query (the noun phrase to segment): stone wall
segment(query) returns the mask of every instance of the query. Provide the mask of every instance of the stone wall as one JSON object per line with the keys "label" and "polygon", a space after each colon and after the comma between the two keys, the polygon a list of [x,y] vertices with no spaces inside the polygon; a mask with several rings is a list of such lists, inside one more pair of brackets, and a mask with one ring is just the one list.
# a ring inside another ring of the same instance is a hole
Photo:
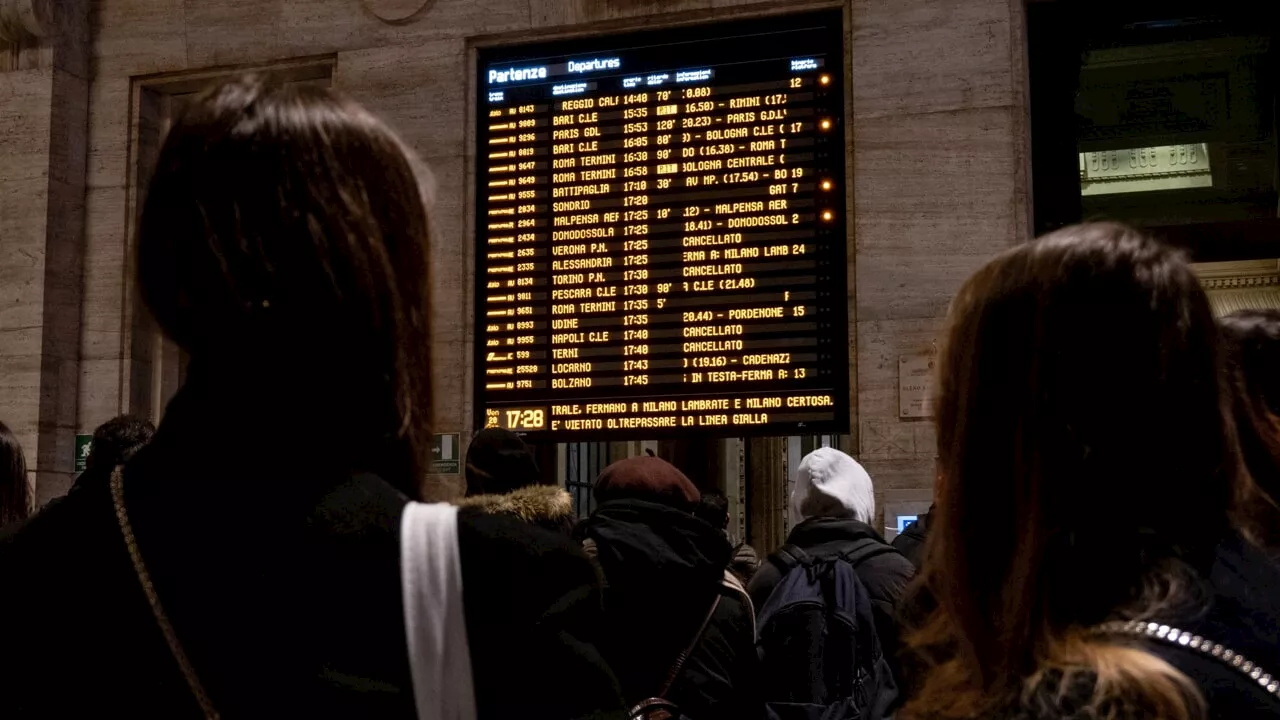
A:
{"label": "stone wall", "polygon": [[87,1],[3,0],[0,4],[0,417],[19,437],[40,502],[69,488],[76,421],[81,299],[81,262],[84,228],[85,144],[89,76]]}
{"label": "stone wall", "polygon": [[[76,159],[56,154],[54,126],[66,103],[54,91],[54,66],[0,73],[0,415],[40,449],[37,469],[64,478],[39,490],[46,497],[60,490],[71,468],[71,435],[144,403],[149,347],[133,296],[129,242],[139,191],[138,156],[149,129],[140,120],[146,84],[290,61],[332,63],[332,83],[384,117],[424,159],[434,180],[432,260],[436,425],[443,432],[471,426],[472,234],[468,216],[474,159],[469,139],[474,47],[491,44],[831,6],[842,2],[738,2],[723,0],[96,0],[82,10],[92,43],[81,41],[88,82],[87,164],[74,185]],[[850,329],[855,442],[887,500],[928,497],[933,471],[933,430],[927,422],[899,422],[897,415],[897,355],[930,349],[950,294],[983,259],[1026,236],[1025,110],[1021,0],[854,0],[847,4],[851,152]],[[56,194],[59,207],[82,208],[83,232],[49,207]],[[47,272],[50,258],[63,258],[68,242],[75,247],[74,261]],[[71,337],[47,332],[49,317],[74,330]],[[72,168],[73,183],[55,186],[64,166]],[[74,323],[58,310],[72,301],[78,309]],[[448,491],[449,478],[436,478],[439,491]]]}
{"label": "stone wall", "polygon": [[1023,6],[1020,0],[914,0],[907,2],[856,0],[852,3],[851,63],[854,253],[850,290],[856,317],[856,378],[859,457],[877,483],[879,507],[886,502],[931,499],[936,437],[931,420],[898,420],[898,356],[931,352],[942,339],[943,320],[950,298],[967,277],[993,255],[1029,236],[1027,108]]}

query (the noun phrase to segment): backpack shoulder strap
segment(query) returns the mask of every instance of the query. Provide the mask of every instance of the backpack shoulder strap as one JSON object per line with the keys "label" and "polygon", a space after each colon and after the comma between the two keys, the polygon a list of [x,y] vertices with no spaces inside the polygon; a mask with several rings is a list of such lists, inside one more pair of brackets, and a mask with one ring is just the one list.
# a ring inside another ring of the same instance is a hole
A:
{"label": "backpack shoulder strap", "polygon": [[861,538],[848,550],[840,554],[840,558],[844,560],[856,569],[859,565],[867,560],[881,555],[899,552],[891,546],[872,538]]}
{"label": "backpack shoulder strap", "polygon": [[805,565],[812,563],[812,558],[797,546],[788,543],[779,547],[773,556],[775,560],[780,566],[784,575],[796,566]]}

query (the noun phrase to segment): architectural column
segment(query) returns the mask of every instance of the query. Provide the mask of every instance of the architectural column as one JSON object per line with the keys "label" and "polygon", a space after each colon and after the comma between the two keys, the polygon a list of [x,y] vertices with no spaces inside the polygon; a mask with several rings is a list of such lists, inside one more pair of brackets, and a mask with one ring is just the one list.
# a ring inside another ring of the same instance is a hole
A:
{"label": "architectural column", "polygon": [[89,27],[88,0],[0,0],[0,418],[16,432],[24,448],[38,503],[64,493],[72,481],[74,438],[77,427],[77,394],[87,131]]}
{"label": "architectural column", "polygon": [[786,539],[786,516],[788,499],[786,491],[786,438],[774,437],[746,439],[745,457],[747,481],[747,541],[763,556],[780,546]]}

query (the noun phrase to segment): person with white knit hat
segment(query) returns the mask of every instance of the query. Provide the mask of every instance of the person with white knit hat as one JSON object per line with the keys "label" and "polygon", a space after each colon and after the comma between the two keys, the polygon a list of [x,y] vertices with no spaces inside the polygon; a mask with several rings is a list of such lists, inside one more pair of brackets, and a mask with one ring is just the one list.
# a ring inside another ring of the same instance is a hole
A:
{"label": "person with white knit hat", "polygon": [[811,452],[802,459],[795,474],[790,499],[790,522],[794,528],[810,518],[850,518],[870,526],[874,522],[875,510],[874,489],[871,478],[864,468],[850,456],[834,448],[824,447]]}
{"label": "person with white knit hat", "polygon": [[[897,674],[898,627],[895,618],[896,607],[915,572],[913,564],[886,542],[875,528],[875,499],[872,479],[862,465],[848,455],[834,448],[820,448],[806,455],[801,461],[794,476],[790,501],[791,530],[786,543],[819,560],[840,557],[857,559],[852,565],[857,576],[865,586],[872,603],[877,633],[885,654]],[[786,563],[776,551],[760,568],[747,587],[755,607],[762,608],[785,574]]]}

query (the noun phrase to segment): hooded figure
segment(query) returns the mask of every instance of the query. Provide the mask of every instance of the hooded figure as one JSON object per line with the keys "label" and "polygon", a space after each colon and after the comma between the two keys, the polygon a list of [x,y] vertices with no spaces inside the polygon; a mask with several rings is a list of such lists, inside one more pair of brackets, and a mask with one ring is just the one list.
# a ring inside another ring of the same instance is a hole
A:
{"label": "hooded figure", "polygon": [[539,469],[532,453],[524,441],[517,434],[502,428],[487,428],[474,435],[468,449],[465,462],[465,476],[467,484],[466,496],[487,495],[501,495],[526,486],[543,484]]}
{"label": "hooded figure", "polygon": [[[732,549],[723,531],[694,515],[701,494],[683,473],[657,457],[635,457],[612,464],[602,472],[593,491],[599,508],[577,529],[586,551],[597,559],[605,585],[605,635],[600,648],[620,680],[625,700],[631,705],[658,695],[682,651],[694,646],[665,696],[687,716],[701,720],[759,718],[763,711],[753,692],[757,664],[753,618],[747,598],[723,584]],[[706,629],[697,636],[705,620]]]}
{"label": "hooded figure", "polygon": [[[862,466],[850,456],[834,448],[819,448],[802,459],[794,477],[790,508],[793,526],[786,544],[796,546],[815,559],[824,560],[847,554],[857,546],[870,542],[885,546],[886,552],[874,554],[852,567],[867,590],[874,610],[876,630],[885,654],[898,677],[897,657],[899,646],[895,609],[915,571],[910,561],[889,546],[873,526],[875,511],[874,489],[871,478]],[[760,568],[749,584],[749,592],[756,607],[761,609],[782,578],[784,565],[775,552]]]}
{"label": "hooded figure", "polygon": [[467,496],[455,504],[489,514],[508,515],[551,531],[571,535],[576,519],[571,496],[561,487],[544,483],[532,452],[518,435],[502,428],[489,428],[477,433],[469,446],[466,459]]}

